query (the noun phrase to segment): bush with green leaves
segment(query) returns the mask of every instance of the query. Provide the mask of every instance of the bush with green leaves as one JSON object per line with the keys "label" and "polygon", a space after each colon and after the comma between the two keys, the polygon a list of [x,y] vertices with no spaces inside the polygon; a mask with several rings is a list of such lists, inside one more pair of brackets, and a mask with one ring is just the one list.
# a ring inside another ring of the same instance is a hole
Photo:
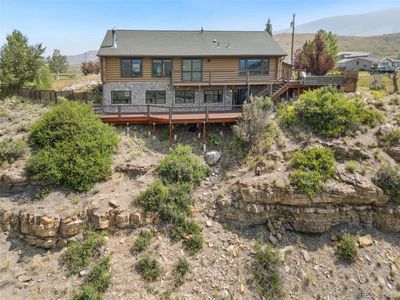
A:
{"label": "bush with green leaves", "polygon": [[372,126],[382,121],[383,117],[378,111],[366,108],[365,103],[357,99],[353,100],[348,99],[334,87],[324,87],[318,89],[306,92],[299,97],[299,100],[289,105],[283,104],[278,108],[278,113],[281,124],[287,127],[301,125],[308,126],[315,134],[326,137],[336,137],[345,135],[358,129],[361,124],[364,124]]}
{"label": "bush with green leaves", "polygon": [[238,121],[238,123],[233,127],[235,135],[250,145],[255,145],[260,135],[264,130],[267,124],[267,120],[272,114],[274,107],[274,105],[271,99],[267,97],[252,97],[243,104],[242,115]]}
{"label": "bush with green leaves", "polygon": [[394,165],[384,165],[378,170],[373,179],[373,182],[383,190],[386,194],[390,195],[392,200],[400,203],[400,166],[398,165],[392,166]]}
{"label": "bush with green leaves", "polygon": [[346,233],[341,236],[336,246],[336,252],[335,252],[340,258],[349,263],[350,263],[355,261],[358,255],[358,247],[356,239],[357,238],[353,235]]}
{"label": "bush with green leaves", "polygon": [[194,185],[198,185],[204,177],[206,177],[210,172],[210,170],[199,157],[193,154],[191,146],[178,145],[177,147],[168,153],[160,163],[156,170],[157,173],[160,177],[165,183],[190,183]]}
{"label": "bush with green leaves", "polygon": [[144,231],[142,230],[139,235],[139,236],[135,241],[131,249],[131,250],[133,253],[142,252],[147,249],[150,244],[151,240],[153,237],[153,233],[149,231]]}
{"label": "bush with green leaves", "polygon": [[395,129],[384,133],[379,136],[379,140],[380,140],[384,147],[392,147],[400,145],[400,128],[397,128]]}
{"label": "bush with green leaves", "polygon": [[104,293],[109,286],[111,282],[111,275],[109,271],[111,266],[110,256],[108,256],[101,259],[97,262],[93,268],[89,273],[85,279],[82,287],[80,292],[74,295],[73,300],[98,300],[102,299],[102,293]]}
{"label": "bush with green leaves", "polygon": [[109,177],[111,173],[112,153],[116,148],[118,140],[114,129],[97,118],[89,105],[66,101],[54,107],[32,126],[29,141],[35,152],[28,162],[26,169],[29,175],[33,175],[40,179],[64,186],[79,191],[87,191],[96,183]]}
{"label": "bush with green leaves", "polygon": [[12,141],[5,140],[1,142],[0,143],[0,163],[5,162],[11,163],[15,161],[24,155],[27,151],[28,146],[27,145],[24,141],[20,140]]}
{"label": "bush with green leaves", "polygon": [[178,285],[182,285],[185,280],[186,275],[189,270],[190,265],[188,261],[185,257],[181,257],[174,266],[173,270],[173,274],[175,279],[175,284]]}
{"label": "bush with green leaves", "polygon": [[266,299],[277,299],[283,297],[283,286],[281,272],[281,262],[279,252],[269,246],[262,247],[261,245],[257,244],[255,258],[252,269],[252,280],[262,297]]}
{"label": "bush with green leaves", "polygon": [[324,188],[324,182],[335,175],[335,170],[334,166],[335,158],[333,151],[328,148],[319,148],[314,147],[301,151],[296,151],[289,165],[294,169],[290,176],[290,182],[297,190],[310,196],[314,196]]}
{"label": "bush with green leaves", "polygon": [[155,259],[154,259],[149,256],[146,256],[142,258],[136,263],[136,269],[139,274],[148,282],[157,280],[160,276],[161,274],[161,270],[159,262]]}
{"label": "bush with green leaves", "polygon": [[99,233],[91,230],[86,230],[84,233],[84,241],[74,241],[70,243],[64,257],[64,263],[66,264],[70,274],[74,274],[78,272],[89,265],[95,256],[99,255],[99,251],[100,247],[104,246],[106,242],[105,235],[104,231]]}

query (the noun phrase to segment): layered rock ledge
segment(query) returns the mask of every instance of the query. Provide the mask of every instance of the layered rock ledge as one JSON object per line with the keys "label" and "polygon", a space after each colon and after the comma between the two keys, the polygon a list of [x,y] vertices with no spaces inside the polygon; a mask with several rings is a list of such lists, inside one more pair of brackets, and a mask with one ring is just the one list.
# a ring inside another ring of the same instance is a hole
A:
{"label": "layered rock ledge", "polygon": [[296,231],[310,233],[322,233],[328,231],[332,226],[340,224],[357,224],[365,226],[374,226],[382,230],[400,232],[400,205],[390,202],[390,198],[378,187],[365,177],[341,178],[341,181],[332,180],[327,183],[326,192],[312,198],[304,194],[298,194],[289,185],[286,178],[277,174],[267,174],[257,177],[251,177],[239,180],[234,185],[232,193],[217,200],[219,216],[222,220],[232,222],[238,225],[245,225],[266,224],[269,220],[278,219],[283,220]]}

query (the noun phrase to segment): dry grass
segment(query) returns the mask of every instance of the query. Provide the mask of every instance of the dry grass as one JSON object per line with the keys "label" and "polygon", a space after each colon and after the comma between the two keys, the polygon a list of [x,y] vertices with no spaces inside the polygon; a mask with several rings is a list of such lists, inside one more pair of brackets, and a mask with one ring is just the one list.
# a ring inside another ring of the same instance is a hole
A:
{"label": "dry grass", "polygon": [[[358,81],[357,85],[359,89],[364,88],[368,89],[371,84],[373,78],[372,77],[370,73],[365,71],[360,71],[359,74]],[[385,84],[386,92],[389,93],[393,93],[394,89],[392,80],[389,76],[389,74],[382,74],[381,77],[382,82]],[[396,81],[398,81],[398,85],[400,86],[400,78]]]}
{"label": "dry grass", "polygon": [[61,76],[60,80],[54,80],[52,89],[58,90],[63,89],[75,84],[85,82],[87,81],[100,80],[100,75],[98,74],[92,74],[94,75],[82,76],[77,75],[76,77],[72,78],[62,78]]}

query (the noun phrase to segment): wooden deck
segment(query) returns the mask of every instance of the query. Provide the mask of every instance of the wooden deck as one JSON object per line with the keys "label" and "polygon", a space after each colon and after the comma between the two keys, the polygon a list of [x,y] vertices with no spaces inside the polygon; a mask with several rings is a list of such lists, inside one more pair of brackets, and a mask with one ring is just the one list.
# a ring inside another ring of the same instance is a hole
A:
{"label": "wooden deck", "polygon": [[241,112],[217,112],[213,113],[209,113],[208,116],[204,113],[179,113],[170,115],[162,113],[156,114],[150,114],[149,117],[146,113],[124,114],[119,115],[117,114],[102,114],[99,116],[102,121],[107,123],[118,124],[186,124],[209,123],[235,123],[241,115]]}

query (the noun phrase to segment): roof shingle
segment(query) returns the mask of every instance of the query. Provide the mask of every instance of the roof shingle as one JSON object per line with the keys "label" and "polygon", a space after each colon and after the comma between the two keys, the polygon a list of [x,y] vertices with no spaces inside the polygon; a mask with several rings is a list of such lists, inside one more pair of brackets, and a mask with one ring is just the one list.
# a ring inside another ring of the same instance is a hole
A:
{"label": "roof shingle", "polygon": [[99,56],[190,56],[194,57],[199,56],[285,56],[287,55],[281,47],[264,31],[172,31],[150,30],[116,30],[117,46],[116,48],[111,47],[112,43],[112,30],[108,30],[97,54]]}

